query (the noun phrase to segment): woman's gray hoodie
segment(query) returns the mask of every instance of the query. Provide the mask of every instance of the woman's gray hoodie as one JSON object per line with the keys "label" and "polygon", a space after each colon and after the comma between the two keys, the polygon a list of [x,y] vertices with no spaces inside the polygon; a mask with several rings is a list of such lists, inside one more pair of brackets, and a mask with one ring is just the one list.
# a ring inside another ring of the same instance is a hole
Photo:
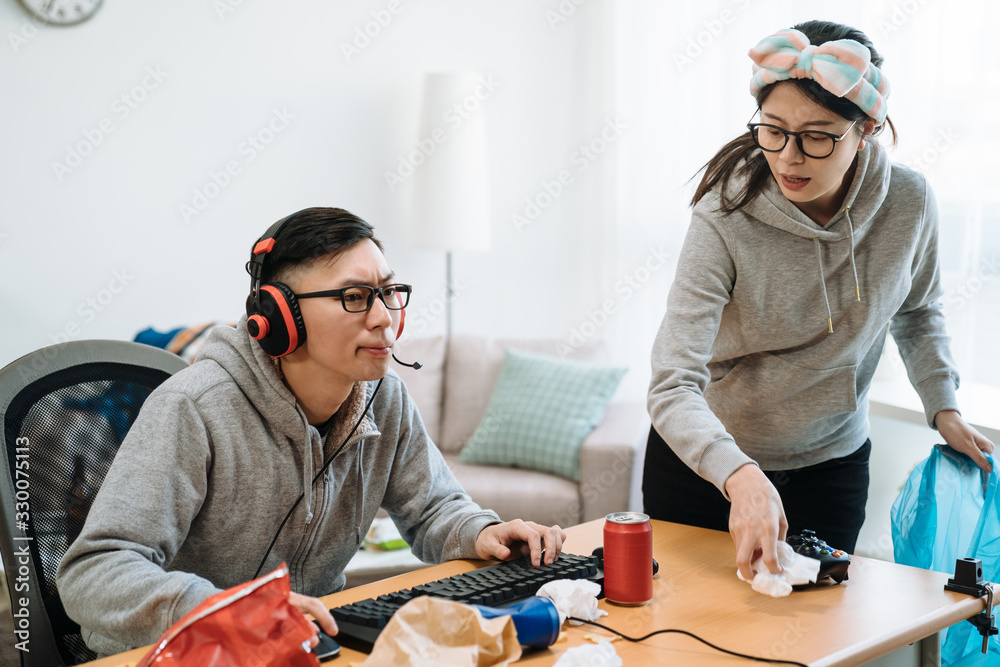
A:
{"label": "woman's gray hoodie", "polygon": [[[280,523],[304,487],[359,420],[376,382],[358,383],[333,420],[326,440],[307,420],[269,357],[248,337],[241,322],[236,328],[221,326],[212,331],[196,363],[166,381],[150,395],[114,461],[80,535],[67,552],[58,570],[57,585],[68,615],[81,625],[86,642],[103,655],[151,643],[208,595],[251,579]],[[500,521],[495,513],[483,510],[465,494],[429,437],[401,379],[390,370],[357,431],[285,525],[261,573],[269,572],[285,560],[290,568],[293,591],[319,597],[342,589],[345,569],[380,507],[385,508],[417,556],[426,562],[475,557],[475,541],[483,527]]]}
{"label": "woman's gray hoodie", "polygon": [[654,343],[648,407],[655,428],[686,464],[721,490],[730,474],[749,461],[771,471],[803,467],[852,453],[868,438],[868,391],[889,329],[898,345],[910,379],[922,400],[930,426],[938,410],[956,409],[955,391],[958,383],[939,299],[941,295],[937,253],[938,217],[934,196],[920,173],[889,162],[884,150],[869,145],[859,152],[854,178],[841,210],[823,227],[810,220],[788,200],[771,178],[762,196],[730,216],[717,212],[720,199],[716,189],[696,204],[668,299],[667,312]]}

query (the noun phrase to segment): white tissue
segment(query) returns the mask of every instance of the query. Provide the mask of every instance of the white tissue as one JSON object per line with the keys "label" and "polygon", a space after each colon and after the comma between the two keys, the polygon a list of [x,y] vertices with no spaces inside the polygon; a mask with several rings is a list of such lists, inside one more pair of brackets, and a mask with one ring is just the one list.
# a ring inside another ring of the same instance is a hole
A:
{"label": "white tissue", "polygon": [[[559,613],[560,625],[570,616],[586,620],[595,620],[609,613],[598,608],[597,596],[601,589],[599,584],[588,580],[575,580],[561,579],[544,584],[535,595],[551,599]],[[576,626],[580,622],[569,621]]]}
{"label": "white tissue", "polygon": [[[815,582],[819,571],[820,561],[797,553],[786,542],[778,542],[777,547],[778,560],[782,568],[782,573],[771,574],[760,556],[751,563],[751,567],[756,573],[751,583],[753,590],[774,597],[783,597],[790,594],[793,585],[797,585]],[[737,574],[740,580],[746,581],[738,569]]]}
{"label": "white tissue", "polygon": [[613,645],[607,641],[601,641],[596,644],[583,645],[567,649],[553,667],[622,667],[623,661],[617,654]]}

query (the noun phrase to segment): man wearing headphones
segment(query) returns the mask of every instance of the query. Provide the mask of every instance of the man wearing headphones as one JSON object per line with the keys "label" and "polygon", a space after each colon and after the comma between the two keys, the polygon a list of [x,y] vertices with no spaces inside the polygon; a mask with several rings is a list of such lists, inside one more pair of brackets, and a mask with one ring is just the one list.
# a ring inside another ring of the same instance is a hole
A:
{"label": "man wearing headphones", "polygon": [[152,642],[206,597],[288,563],[294,605],[313,616],[327,634],[336,634],[336,624],[318,597],[343,588],[344,571],[380,507],[387,511],[416,556],[428,563],[460,558],[505,559],[530,553],[533,563],[550,562],[562,551],[563,530],[518,520],[503,524],[495,513],[478,507],[464,492],[424,430],[423,423],[400,378],[388,368],[411,287],[396,282],[370,224],[339,208],[310,208],[275,223],[255,245],[248,267],[252,280],[246,315],[236,327],[215,327],[194,364],[166,381],[149,396],[113,463],[78,539],[70,546],[59,568],[57,583],[67,614],[81,625],[86,644],[102,656]]}

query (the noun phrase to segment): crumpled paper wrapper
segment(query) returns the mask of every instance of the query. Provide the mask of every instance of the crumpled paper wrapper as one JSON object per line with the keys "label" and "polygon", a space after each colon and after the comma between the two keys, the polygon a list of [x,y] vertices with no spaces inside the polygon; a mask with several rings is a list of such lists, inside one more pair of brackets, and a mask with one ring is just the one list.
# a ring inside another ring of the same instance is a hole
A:
{"label": "crumpled paper wrapper", "polygon": [[[820,566],[820,561],[797,553],[786,542],[778,542],[777,547],[778,560],[784,570],[780,574],[771,574],[763,562],[762,556],[751,562],[751,567],[756,573],[751,583],[753,590],[772,597],[783,597],[789,595],[792,590],[792,586],[809,583],[816,581]],[[738,570],[737,575],[740,580],[747,581]]]}
{"label": "crumpled paper wrapper", "polygon": [[472,606],[427,596],[422,596],[408,602],[395,612],[377,639],[370,655],[363,663],[364,667],[395,667],[399,665],[411,665],[419,667],[504,667],[520,658],[522,653],[512,618],[508,615],[485,620]]}
{"label": "crumpled paper wrapper", "polygon": [[[561,579],[544,584],[538,591],[537,596],[549,598],[554,604],[559,615],[561,626],[570,616],[592,621],[609,614],[607,611],[599,609],[597,597],[601,590],[600,585],[595,582],[587,580],[577,580]],[[581,623],[573,620],[569,622],[574,625],[581,625]]]}
{"label": "crumpled paper wrapper", "polygon": [[612,644],[606,641],[602,641],[596,644],[578,646],[566,650],[553,667],[622,667],[623,662]]}

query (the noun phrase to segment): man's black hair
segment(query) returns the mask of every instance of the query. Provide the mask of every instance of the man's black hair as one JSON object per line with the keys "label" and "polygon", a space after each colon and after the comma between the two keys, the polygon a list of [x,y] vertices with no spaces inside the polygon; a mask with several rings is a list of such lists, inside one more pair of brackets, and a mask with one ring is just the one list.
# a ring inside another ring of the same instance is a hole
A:
{"label": "man's black hair", "polygon": [[261,283],[280,282],[297,268],[307,266],[319,260],[337,256],[364,239],[370,239],[384,253],[383,246],[374,234],[374,228],[361,218],[343,209],[326,207],[314,207],[299,213],[282,228],[275,239],[276,243],[264,262]]}

